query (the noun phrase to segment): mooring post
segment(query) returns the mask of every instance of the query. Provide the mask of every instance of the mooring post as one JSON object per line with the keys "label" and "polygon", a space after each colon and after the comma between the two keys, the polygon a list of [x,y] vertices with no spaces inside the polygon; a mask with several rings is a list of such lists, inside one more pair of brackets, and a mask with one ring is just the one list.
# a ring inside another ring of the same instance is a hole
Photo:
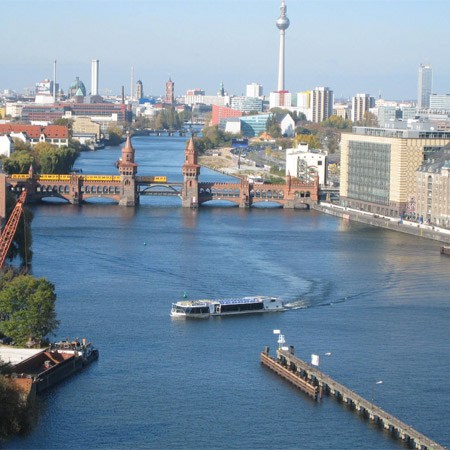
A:
{"label": "mooring post", "polygon": [[265,349],[264,353],[268,356],[269,354],[269,348],[270,350],[269,346],[266,346]]}
{"label": "mooring post", "polygon": [[293,355],[294,355],[294,346],[291,345],[289,348],[289,353]]}

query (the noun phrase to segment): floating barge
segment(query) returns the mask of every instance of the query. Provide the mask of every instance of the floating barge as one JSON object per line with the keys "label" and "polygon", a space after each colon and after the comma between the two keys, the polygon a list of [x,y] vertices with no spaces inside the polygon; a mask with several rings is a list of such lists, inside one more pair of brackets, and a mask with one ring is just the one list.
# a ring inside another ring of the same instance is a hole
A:
{"label": "floating barge", "polygon": [[[92,362],[98,359],[99,355],[98,350],[94,348],[92,344],[86,343],[84,339],[83,342],[74,341],[72,342],[62,342],[53,344],[49,347],[18,363],[13,365],[14,373],[10,376],[18,384],[29,385],[28,389],[32,392],[40,393],[79,371]],[[29,381],[21,383],[20,379]]]}
{"label": "floating barge", "polygon": [[446,255],[450,256],[450,247],[448,246],[442,246],[440,249],[440,254]]}

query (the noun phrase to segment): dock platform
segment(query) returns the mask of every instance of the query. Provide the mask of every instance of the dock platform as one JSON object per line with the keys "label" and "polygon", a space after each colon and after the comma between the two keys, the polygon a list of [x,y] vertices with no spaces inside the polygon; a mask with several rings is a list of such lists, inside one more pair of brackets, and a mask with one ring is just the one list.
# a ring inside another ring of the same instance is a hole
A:
{"label": "dock platform", "polygon": [[373,421],[383,426],[383,428],[412,445],[417,449],[428,450],[444,450],[445,448],[408,425],[346,387],[301,359],[294,355],[294,349],[291,345],[290,350],[277,349],[277,359],[269,356],[269,347],[265,347],[265,351],[261,353],[261,363],[296,386],[314,399],[321,399],[324,393],[334,397],[352,407],[359,413],[364,415]]}

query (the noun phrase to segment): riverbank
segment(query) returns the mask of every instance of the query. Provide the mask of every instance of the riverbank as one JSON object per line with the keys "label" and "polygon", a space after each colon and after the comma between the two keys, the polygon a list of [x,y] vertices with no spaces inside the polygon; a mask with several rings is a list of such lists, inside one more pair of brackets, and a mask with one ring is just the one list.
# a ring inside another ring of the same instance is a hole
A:
{"label": "riverbank", "polygon": [[450,243],[450,230],[445,229],[434,226],[401,220],[385,216],[376,215],[366,212],[359,211],[329,203],[321,203],[311,207],[318,211],[341,218],[379,227],[420,237],[446,243]]}
{"label": "riverbank", "polygon": [[256,167],[247,163],[242,158],[238,168],[238,156],[231,153],[232,149],[231,147],[227,148],[219,148],[211,150],[206,154],[198,156],[198,161],[201,166],[208,168],[217,172],[238,178],[242,178],[246,175],[255,175],[262,176],[264,170],[260,167]]}

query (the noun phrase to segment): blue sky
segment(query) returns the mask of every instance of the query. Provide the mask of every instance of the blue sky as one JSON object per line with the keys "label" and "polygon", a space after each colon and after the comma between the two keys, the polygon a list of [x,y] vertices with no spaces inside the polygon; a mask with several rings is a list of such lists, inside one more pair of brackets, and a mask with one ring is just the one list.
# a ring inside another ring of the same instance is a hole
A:
{"label": "blue sky", "polygon": [[[176,96],[191,88],[201,88],[211,95],[217,93],[221,79],[229,93],[240,94],[245,92],[245,85],[252,82],[263,83],[265,95],[277,88],[279,33],[275,25],[281,0],[11,0],[2,0],[2,67],[0,73],[0,89],[10,88],[20,91],[46,77],[52,78],[54,58],[58,61],[58,80],[65,91],[75,76],[79,76],[90,91],[90,60],[100,59],[100,95],[107,89],[119,94],[122,85],[130,92],[130,67],[134,66],[135,80],[142,79],[145,94],[161,94],[170,73],[175,84]],[[450,14],[450,0],[286,0],[291,25],[286,33],[286,86],[292,93],[328,85],[338,97],[364,92],[389,99],[414,99],[417,95],[417,71],[420,63],[427,61],[434,67],[434,93],[450,93],[450,29],[448,25]]]}

